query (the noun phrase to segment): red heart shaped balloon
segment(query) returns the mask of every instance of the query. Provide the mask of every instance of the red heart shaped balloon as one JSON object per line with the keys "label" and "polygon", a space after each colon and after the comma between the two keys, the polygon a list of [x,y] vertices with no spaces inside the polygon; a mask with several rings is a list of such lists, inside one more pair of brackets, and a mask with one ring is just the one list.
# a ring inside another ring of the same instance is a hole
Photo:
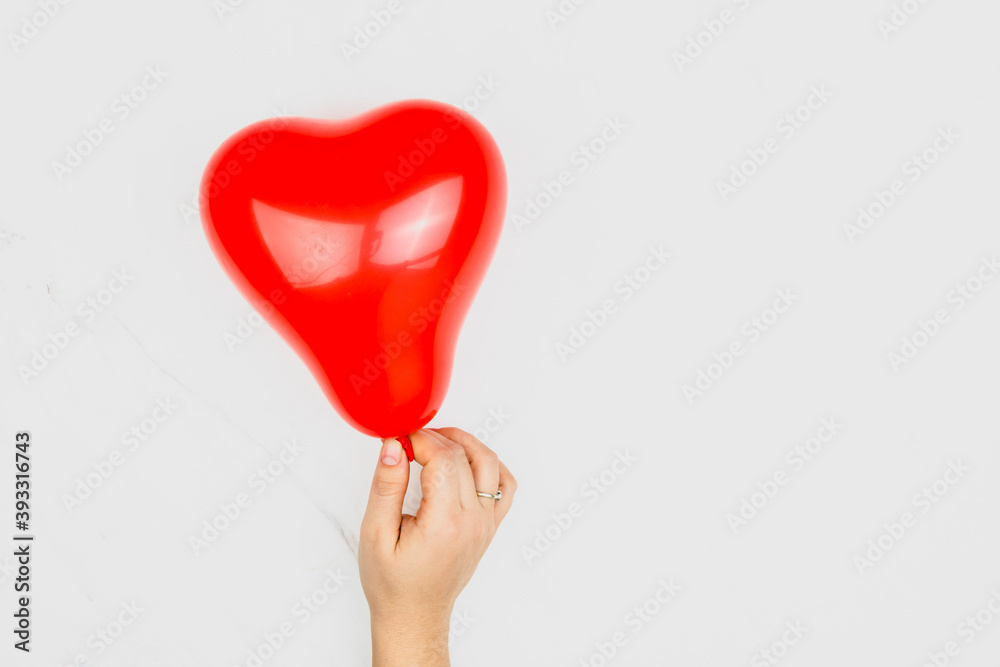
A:
{"label": "red heart shaped balloon", "polygon": [[449,384],[458,334],[498,243],[506,204],[506,177],[500,151],[484,127],[464,111],[432,101],[408,101],[381,107],[351,120],[335,122],[303,118],[273,119],[248,126],[225,141],[210,160],[202,180],[202,217],[206,234],[219,261],[239,290],[298,353],[342,417],[361,432],[382,438],[409,434],[428,423],[441,406]]}

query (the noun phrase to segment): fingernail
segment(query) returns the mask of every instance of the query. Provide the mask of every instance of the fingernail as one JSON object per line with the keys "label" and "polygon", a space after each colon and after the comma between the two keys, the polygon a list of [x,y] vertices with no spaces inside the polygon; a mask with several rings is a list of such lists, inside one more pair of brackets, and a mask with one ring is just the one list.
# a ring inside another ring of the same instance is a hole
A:
{"label": "fingernail", "polygon": [[393,466],[399,463],[402,457],[402,447],[395,438],[384,439],[381,456],[381,460],[384,465]]}

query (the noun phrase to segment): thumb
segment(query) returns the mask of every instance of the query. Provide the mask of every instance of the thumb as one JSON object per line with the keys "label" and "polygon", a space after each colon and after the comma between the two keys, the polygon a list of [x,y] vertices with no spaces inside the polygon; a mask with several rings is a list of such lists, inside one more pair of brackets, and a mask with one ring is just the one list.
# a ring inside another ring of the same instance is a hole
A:
{"label": "thumb", "polygon": [[383,439],[383,444],[372,484],[367,508],[362,524],[362,535],[378,543],[385,543],[394,546],[398,540],[402,517],[402,508],[409,478],[409,466],[400,443],[394,438]]}

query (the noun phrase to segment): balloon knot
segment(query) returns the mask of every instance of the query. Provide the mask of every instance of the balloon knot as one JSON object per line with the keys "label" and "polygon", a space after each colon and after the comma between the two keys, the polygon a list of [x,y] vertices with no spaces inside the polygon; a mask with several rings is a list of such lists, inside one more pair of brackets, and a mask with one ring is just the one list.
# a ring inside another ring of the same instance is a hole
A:
{"label": "balloon knot", "polygon": [[405,435],[397,437],[397,441],[401,444],[407,456],[408,461],[412,462],[414,460],[414,456],[412,444],[408,435]]}

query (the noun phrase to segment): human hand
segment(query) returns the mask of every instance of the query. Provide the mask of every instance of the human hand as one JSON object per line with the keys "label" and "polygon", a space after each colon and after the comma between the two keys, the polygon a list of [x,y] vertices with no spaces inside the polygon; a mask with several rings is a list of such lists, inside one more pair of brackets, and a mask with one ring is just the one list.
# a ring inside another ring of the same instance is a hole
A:
{"label": "human hand", "polygon": [[[394,439],[384,440],[361,530],[359,564],[361,582],[370,607],[373,648],[373,667],[419,664],[428,667],[448,665],[447,638],[450,619],[457,596],[466,586],[512,503],[517,482],[495,453],[473,436],[457,428],[425,429],[411,435],[415,461],[423,466],[419,477],[423,497],[415,516],[401,513],[409,477],[409,467],[400,444]],[[501,500],[476,496],[477,490],[486,493],[502,492]]]}

